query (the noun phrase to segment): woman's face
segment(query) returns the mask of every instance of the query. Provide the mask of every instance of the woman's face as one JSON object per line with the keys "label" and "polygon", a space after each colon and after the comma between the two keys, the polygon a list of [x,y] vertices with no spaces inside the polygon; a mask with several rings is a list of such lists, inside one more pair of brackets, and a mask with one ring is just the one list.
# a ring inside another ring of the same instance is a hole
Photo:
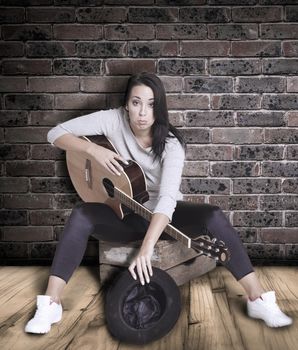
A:
{"label": "woman's face", "polygon": [[142,132],[146,131],[150,131],[155,119],[154,118],[154,96],[153,92],[151,88],[145,85],[137,85],[132,88],[130,96],[127,102],[126,108],[127,108],[129,116],[131,128],[135,132],[141,131]]}

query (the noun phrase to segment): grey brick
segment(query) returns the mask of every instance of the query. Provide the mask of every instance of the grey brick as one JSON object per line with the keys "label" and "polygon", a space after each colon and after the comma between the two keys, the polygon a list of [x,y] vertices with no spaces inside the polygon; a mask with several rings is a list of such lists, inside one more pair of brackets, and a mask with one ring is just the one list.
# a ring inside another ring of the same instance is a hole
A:
{"label": "grey brick", "polygon": [[234,22],[280,22],[282,19],[282,11],[281,7],[265,7],[258,6],[254,7],[234,7],[232,10],[232,18]]}
{"label": "grey brick", "polygon": [[[296,6],[287,6],[286,5],[285,10],[286,21],[293,22],[297,22],[298,20],[298,7]],[[297,5],[297,3],[293,3],[296,5]],[[285,3],[288,4],[288,3],[289,2]]]}
{"label": "grey brick", "polygon": [[27,89],[27,79],[24,77],[0,77],[0,92],[5,92],[3,93],[12,92],[25,92]]}
{"label": "grey brick", "polygon": [[3,61],[2,66],[2,71],[4,75],[49,75],[52,73],[52,69],[51,60],[47,59],[11,59]]}
{"label": "grey brick", "polygon": [[260,41],[262,40],[256,41],[245,41],[236,41],[232,42],[231,47],[231,52],[232,56],[239,57],[260,57],[277,56],[281,56],[281,45],[279,42],[271,41]]}
{"label": "grey brick", "polygon": [[5,98],[5,104],[8,109],[16,109],[35,110],[39,109],[43,110],[48,109],[52,109],[53,107],[53,97],[52,95],[22,94],[15,95],[11,94],[7,94]]}
{"label": "grey brick", "polygon": [[113,57],[124,57],[126,54],[126,44],[122,42],[100,42],[88,41],[86,42],[81,42],[77,43],[77,50],[78,56],[83,57],[93,57],[95,58],[100,57],[104,57],[108,58]]}
{"label": "grey brick", "polygon": [[28,158],[29,150],[29,146],[27,145],[13,145],[3,144],[5,145],[0,145],[0,154],[2,159],[5,160],[19,160],[26,159]]}
{"label": "grey brick", "polygon": [[85,23],[121,23],[125,21],[127,17],[127,11],[125,7],[116,7],[118,8],[110,7],[97,7],[93,8],[87,7],[82,7],[77,9],[76,13],[77,21]]}
{"label": "grey brick", "polygon": [[163,8],[151,7],[144,8],[138,7],[131,7],[128,11],[128,18],[129,22],[136,23],[164,23],[177,22],[179,13],[177,8],[167,7]]}
{"label": "grey brick", "polygon": [[261,73],[261,62],[259,59],[255,59],[211,59],[209,65],[210,74],[215,75],[253,75]]}
{"label": "grey brick", "polygon": [[42,7],[36,6],[38,7],[29,7],[26,14],[28,22],[40,22],[61,23],[74,22],[75,18],[75,13],[74,8],[62,7]]}
{"label": "grey brick", "polygon": [[287,244],[285,245],[286,251],[285,256],[286,254],[287,259],[291,260],[292,259],[297,262],[298,250],[298,245],[292,244]]}
{"label": "grey brick", "polygon": [[91,113],[90,110],[86,111],[82,110],[74,110],[60,111],[54,110],[52,111],[31,111],[30,116],[30,124],[32,125],[43,126],[55,126],[59,123],[61,123],[76,117],[90,113]]}
{"label": "grey brick", "polygon": [[55,59],[53,65],[53,69],[55,74],[64,75],[100,75],[102,71],[102,62],[101,60],[93,59]]}
{"label": "grey brick", "polygon": [[126,60],[123,59],[119,60],[109,60],[105,62],[105,69],[106,75],[116,75],[114,76],[123,75],[127,75],[136,74],[144,71],[149,72],[155,72],[155,62],[154,60],[144,59],[128,59]]}
{"label": "grey brick", "polygon": [[263,73],[266,74],[273,74],[286,75],[291,74],[293,75],[298,74],[298,59],[289,59],[287,58],[279,59],[275,58],[277,59],[264,59],[263,62]]}
{"label": "grey brick", "polygon": [[30,246],[30,258],[33,259],[51,259],[55,256],[54,255],[56,248],[57,243],[55,242],[49,242],[47,243],[35,243]]}
{"label": "grey brick", "polygon": [[187,112],[185,118],[185,125],[189,127],[204,126],[223,126],[221,127],[230,126],[234,126],[234,123],[233,112],[229,111],[207,111],[201,112],[197,111],[195,112]]}
{"label": "grey brick", "polygon": [[57,177],[67,177],[69,174],[66,163],[63,159],[63,161],[56,161],[55,164],[55,173]]}
{"label": "grey brick", "polygon": [[0,221],[2,225],[28,225],[27,212],[26,210],[2,210],[4,209],[0,210]]}
{"label": "grey brick", "polygon": [[243,145],[244,146],[237,146],[236,149],[235,155],[235,159],[248,160],[279,160],[283,159],[283,155],[284,147],[282,146],[263,146],[261,145],[257,146],[251,145],[247,146]]}
{"label": "grey brick", "polygon": [[268,194],[273,193],[280,193],[281,191],[281,180],[279,179],[265,179],[260,178],[256,179],[234,179],[233,182],[233,193],[236,194],[253,194],[264,193]]}
{"label": "grey brick", "polygon": [[31,181],[31,190],[32,192],[41,193],[71,193],[75,192],[74,188],[69,177],[65,178],[59,177],[61,178],[31,178],[30,183]]}
{"label": "grey brick", "polygon": [[19,178],[7,177],[0,177],[0,192],[3,193],[24,193],[28,191],[29,187],[29,179],[24,177],[25,178],[17,177]]}
{"label": "grey brick", "polygon": [[216,93],[229,92],[233,92],[233,82],[232,78],[211,77],[198,77],[194,78],[185,78],[185,91],[187,92]]}
{"label": "grey brick", "polygon": [[232,160],[233,158],[233,148],[230,146],[223,145],[219,146],[208,145],[200,146],[188,145],[186,151],[186,159],[193,160]]}
{"label": "grey brick", "polygon": [[52,206],[52,195],[44,194],[37,194],[39,195],[33,194],[6,194],[8,195],[4,195],[4,207],[8,209],[42,209],[51,208]]}
{"label": "grey brick", "polygon": [[283,110],[298,109],[298,99],[297,94],[277,95],[272,95],[267,95],[263,96],[262,104],[262,108],[269,109]]}
{"label": "grey brick", "polygon": [[294,178],[293,179],[289,178],[291,179],[284,179],[282,182],[282,191],[286,193],[297,193],[298,195],[298,179]]}
{"label": "grey brick", "polygon": [[171,109],[208,109],[209,107],[209,97],[208,95],[188,94],[168,94],[167,96],[167,100],[168,108]]}
{"label": "grey brick", "polygon": [[282,213],[280,212],[253,211],[236,211],[234,214],[233,218],[233,222],[234,226],[262,227],[270,226],[272,227],[277,226],[281,226],[282,224]]}
{"label": "grey brick", "polygon": [[25,9],[23,8],[13,8],[7,7],[9,8],[1,7],[0,10],[0,23],[10,23],[8,24],[17,23],[23,23],[24,21],[25,13]]}
{"label": "grey brick", "polygon": [[16,261],[19,258],[28,258],[28,251],[27,244],[25,243],[20,243],[16,244],[15,242],[11,243],[5,242],[0,242],[0,258],[3,259],[7,259],[12,258]]}
{"label": "grey brick", "polygon": [[183,22],[197,22],[201,23],[205,22],[208,23],[229,22],[231,18],[230,10],[229,8],[221,7],[203,8],[205,7],[192,7],[188,8],[183,6],[180,10],[180,21]]}
{"label": "grey brick", "polygon": [[27,42],[27,57],[56,57],[73,56],[76,54],[76,50],[75,45],[73,42],[56,42],[50,41],[52,42],[42,41],[36,41],[34,42]]}
{"label": "grey brick", "polygon": [[262,244],[249,244],[246,246],[248,254],[251,259],[255,259],[263,261],[265,261],[269,259],[273,259],[276,261],[279,257],[279,259],[283,257],[282,253],[280,250],[280,246],[277,244],[270,244],[266,245]]}
{"label": "grey brick", "polygon": [[263,176],[285,177],[297,177],[298,175],[298,162],[289,162],[285,163],[281,162],[263,162],[262,167],[263,167],[262,172]]}
{"label": "grey brick", "polygon": [[291,212],[286,213],[285,216],[285,226],[292,227],[297,227],[298,225],[298,216],[297,207],[296,210]]}
{"label": "grey brick", "polygon": [[108,25],[105,25],[105,38],[108,40],[151,40],[155,38],[155,30],[154,25],[144,24],[133,24],[135,25],[126,24]]}
{"label": "grey brick", "polygon": [[210,141],[209,130],[205,129],[193,128],[191,129],[179,129],[180,133],[181,132],[187,143],[203,143],[203,144],[211,142]]}
{"label": "grey brick", "polygon": [[8,161],[6,164],[6,169],[7,175],[12,176],[54,176],[54,162],[50,161]]}
{"label": "grey brick", "polygon": [[205,66],[205,60],[203,59],[162,59],[158,61],[158,73],[161,74],[177,75],[179,76],[183,75],[204,74],[206,73]]}
{"label": "grey brick", "polygon": [[178,42],[171,41],[153,42],[146,42],[140,41],[142,42],[130,42],[128,48],[128,57],[138,58],[145,57],[143,58],[150,57],[166,57],[177,56],[178,52]]}
{"label": "grey brick", "polygon": [[261,24],[260,27],[260,37],[264,39],[296,39],[298,35],[298,24],[292,23],[291,24],[287,23],[271,23],[269,24]]}
{"label": "grey brick", "polygon": [[178,77],[164,77],[160,76],[161,79],[165,88],[166,92],[181,92],[182,88],[183,82],[182,78]]}
{"label": "grey brick", "polygon": [[222,95],[213,95],[212,100],[212,105],[214,109],[256,109],[260,108],[260,103],[261,101],[260,96],[256,95],[249,95],[251,94],[243,95],[245,94],[239,95],[226,94]]}
{"label": "grey brick", "polygon": [[209,24],[208,27],[209,38],[212,39],[225,40],[256,39],[258,38],[258,29],[257,24],[217,24]]}
{"label": "grey brick", "polygon": [[58,194],[56,195],[55,196],[55,208],[60,209],[73,209],[74,207],[75,206],[83,202],[77,194]]}
{"label": "grey brick", "polygon": [[250,92],[254,93],[259,92],[259,93],[270,92],[284,92],[285,90],[286,82],[284,78],[280,77],[240,77],[242,78],[237,78],[236,89],[237,92]]}
{"label": "grey brick", "polygon": [[45,24],[38,25],[38,24],[34,25],[28,24],[24,24],[22,25],[3,25],[2,28],[2,37],[6,40],[19,40],[23,41],[34,40],[51,40],[52,36],[51,29],[51,25]]}
{"label": "grey brick", "polygon": [[163,25],[156,25],[156,39],[169,39],[173,40],[178,39],[185,39],[187,40],[194,39],[198,40],[207,38],[207,31],[206,24],[167,24]]}
{"label": "grey brick", "polygon": [[224,179],[200,179],[184,178],[183,180],[182,178],[181,188],[183,193],[188,194],[229,194],[230,192],[230,180]]}
{"label": "grey brick", "polygon": [[35,211],[30,211],[30,223],[33,225],[64,225],[70,214],[70,210],[33,210]]}
{"label": "grey brick", "polygon": [[296,210],[298,206],[298,196],[296,195],[268,195],[264,196],[260,196],[260,206],[261,210]]}
{"label": "grey brick", "polygon": [[26,126],[28,123],[28,115],[26,111],[22,111],[18,110],[14,111],[9,111],[5,110],[7,111],[0,111],[0,126],[10,127],[11,126]]}
{"label": "grey brick", "polygon": [[266,129],[265,132],[265,143],[297,143],[298,141],[298,128],[296,129],[289,129],[285,128],[283,129]]}
{"label": "grey brick", "polygon": [[58,148],[51,145],[32,145],[31,148],[31,159],[42,160],[58,160],[65,159],[65,152],[62,150]]}
{"label": "grey brick", "polygon": [[258,126],[262,127],[267,126],[286,126],[286,123],[284,117],[284,113],[280,112],[270,111],[254,112],[250,112],[244,111],[246,112],[237,112],[237,124],[240,126]]}
{"label": "grey brick", "polygon": [[1,57],[19,57],[24,55],[24,47],[23,43],[17,42],[0,42],[0,47]]}
{"label": "grey brick", "polygon": [[[102,94],[88,94],[78,93],[74,94],[55,94],[55,109],[82,109],[86,108],[93,109],[106,109],[107,105],[106,104],[106,96]],[[112,107],[109,105],[110,109]]]}
{"label": "grey brick", "polygon": [[287,149],[287,159],[293,160],[298,159],[298,145],[294,145],[292,146],[288,146]]}
{"label": "grey brick", "polygon": [[247,177],[258,176],[260,171],[259,166],[259,164],[255,162],[217,162],[211,165],[211,176],[216,177]]}
{"label": "grey brick", "polygon": [[239,234],[240,238],[243,243],[253,243],[257,241],[258,229],[254,228],[244,227],[245,228],[238,227],[237,230]]}
{"label": "grey brick", "polygon": [[180,41],[180,53],[182,57],[208,57],[206,58],[213,57],[222,56],[224,57],[229,55],[231,50],[231,43],[224,41],[212,41],[208,40],[200,41],[192,41],[186,40],[188,41]]}
{"label": "grey brick", "polygon": [[238,196],[232,195],[234,196],[211,196],[209,202],[210,204],[218,206],[223,210],[256,210],[258,207],[258,197],[256,196]]}

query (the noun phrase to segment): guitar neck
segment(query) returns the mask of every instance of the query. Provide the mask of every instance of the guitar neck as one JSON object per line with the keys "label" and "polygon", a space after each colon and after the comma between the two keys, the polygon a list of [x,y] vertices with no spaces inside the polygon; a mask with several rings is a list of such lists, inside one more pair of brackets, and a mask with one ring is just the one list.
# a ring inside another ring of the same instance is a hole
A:
{"label": "guitar neck", "polygon": [[[115,187],[114,190],[114,194],[117,199],[124,205],[130,209],[134,212],[138,214],[148,221],[150,221],[152,217],[153,213],[141,204],[132,198],[130,197],[122,191]],[[191,239],[180,231],[170,224],[168,224],[164,230],[164,231],[172,237],[186,245],[189,249],[191,246]]]}

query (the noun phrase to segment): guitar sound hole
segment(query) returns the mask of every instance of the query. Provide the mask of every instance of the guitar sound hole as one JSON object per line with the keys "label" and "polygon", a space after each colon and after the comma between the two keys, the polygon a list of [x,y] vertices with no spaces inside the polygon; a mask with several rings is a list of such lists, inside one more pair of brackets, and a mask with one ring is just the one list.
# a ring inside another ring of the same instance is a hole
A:
{"label": "guitar sound hole", "polygon": [[114,186],[113,184],[109,179],[105,178],[103,180],[103,185],[105,188],[109,196],[113,198],[114,196]]}

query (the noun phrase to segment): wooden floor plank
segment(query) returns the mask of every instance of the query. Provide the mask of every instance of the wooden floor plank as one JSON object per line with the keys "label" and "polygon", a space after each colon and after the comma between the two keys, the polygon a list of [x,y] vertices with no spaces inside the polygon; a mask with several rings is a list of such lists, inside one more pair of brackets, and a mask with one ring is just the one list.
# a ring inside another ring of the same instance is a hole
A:
{"label": "wooden floor plank", "polygon": [[178,322],[168,335],[143,347],[124,344],[111,337],[106,328],[103,306],[104,300],[104,293],[100,285],[96,267],[80,267],[75,273],[66,287],[63,299],[64,312],[62,321],[58,324],[53,326],[52,331],[46,335],[32,335],[24,333],[24,326],[33,314],[35,310],[36,295],[43,293],[46,286],[49,271],[49,267],[4,267],[0,269],[0,308],[0,350],[62,350],[66,349],[91,350],[131,350],[135,349],[154,350],[232,350],[296,350],[298,342],[298,267],[257,267],[256,272],[266,290],[275,290],[280,307],[287,313],[294,318],[294,324],[289,327],[274,329],[265,326],[263,321],[250,319],[246,314],[246,302],[244,290],[226,268],[220,267],[199,278],[194,280],[180,288],[182,297],[182,311]]}

